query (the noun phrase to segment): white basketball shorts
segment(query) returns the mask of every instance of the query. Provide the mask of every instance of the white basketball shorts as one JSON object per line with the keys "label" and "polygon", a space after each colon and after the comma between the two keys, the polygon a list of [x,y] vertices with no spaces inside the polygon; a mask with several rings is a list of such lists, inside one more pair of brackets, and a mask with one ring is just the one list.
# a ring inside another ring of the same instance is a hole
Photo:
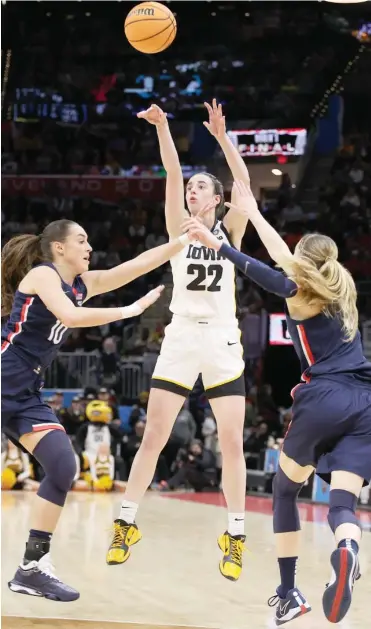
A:
{"label": "white basketball shorts", "polygon": [[197,378],[201,373],[205,390],[209,398],[237,395],[245,396],[244,369],[243,351],[240,339],[241,335],[237,321],[229,323],[207,319],[192,319],[175,315],[172,321],[166,328],[160,354],[152,376],[152,387],[164,389],[187,397],[193,388]]}

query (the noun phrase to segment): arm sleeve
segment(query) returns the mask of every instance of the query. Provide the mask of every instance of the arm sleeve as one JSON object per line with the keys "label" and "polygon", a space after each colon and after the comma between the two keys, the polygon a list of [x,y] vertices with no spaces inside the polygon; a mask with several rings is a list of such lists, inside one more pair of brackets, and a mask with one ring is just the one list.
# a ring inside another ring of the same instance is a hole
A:
{"label": "arm sleeve", "polygon": [[229,260],[248,277],[264,289],[281,297],[286,298],[293,297],[296,293],[298,288],[296,284],[282,273],[255,259],[231,247],[224,242],[220,249],[220,253]]}

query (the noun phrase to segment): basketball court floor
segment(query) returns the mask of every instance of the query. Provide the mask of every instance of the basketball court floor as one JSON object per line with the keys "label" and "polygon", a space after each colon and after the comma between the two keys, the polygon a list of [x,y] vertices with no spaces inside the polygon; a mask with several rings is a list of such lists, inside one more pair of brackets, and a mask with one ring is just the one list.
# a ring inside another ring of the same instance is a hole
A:
{"label": "basketball court floor", "polygon": [[[149,493],[143,503],[138,519],[144,538],[133,550],[133,554],[126,565],[108,567],[105,563],[105,555],[109,541],[111,523],[118,513],[123,494],[97,494],[71,493],[53,542],[53,561],[57,568],[57,575],[82,593],[80,599],[73,603],[59,603],[12,593],[7,589],[7,580],[12,577],[24,550],[33,493],[2,492],[2,629],[176,629],[274,629],[273,610],[267,606],[267,599],[274,594],[278,579],[272,533],[271,501],[263,498],[247,498],[247,527],[249,552],[245,553],[245,568],[239,581],[233,584],[222,577],[217,569],[220,555],[215,538],[227,528],[222,496],[215,494],[197,494],[161,495]],[[324,629],[331,626],[322,615],[321,598],[324,587],[330,576],[328,558],[333,548],[332,537],[326,523],[326,507],[301,504],[303,531],[302,555],[298,572],[298,585],[312,605],[313,612],[287,625],[295,629]],[[361,514],[364,531],[361,553],[362,578],[356,585],[352,609],[345,620],[337,626],[341,629],[366,629],[371,626],[369,603],[371,592],[371,512]]]}

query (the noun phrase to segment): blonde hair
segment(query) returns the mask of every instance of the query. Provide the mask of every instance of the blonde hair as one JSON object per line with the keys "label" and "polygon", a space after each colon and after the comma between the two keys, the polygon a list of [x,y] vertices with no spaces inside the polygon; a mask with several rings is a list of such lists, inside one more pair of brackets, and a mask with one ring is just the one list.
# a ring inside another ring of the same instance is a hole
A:
{"label": "blonde hair", "polygon": [[296,246],[295,252],[290,264],[292,271],[290,275],[297,284],[300,290],[300,294],[307,305],[320,307],[324,314],[330,317],[337,316],[341,320],[346,342],[353,341],[358,329],[358,312],[356,304],[357,294],[354,281],[350,273],[338,260],[338,249],[336,244],[330,237],[320,234],[315,233],[305,235]]}

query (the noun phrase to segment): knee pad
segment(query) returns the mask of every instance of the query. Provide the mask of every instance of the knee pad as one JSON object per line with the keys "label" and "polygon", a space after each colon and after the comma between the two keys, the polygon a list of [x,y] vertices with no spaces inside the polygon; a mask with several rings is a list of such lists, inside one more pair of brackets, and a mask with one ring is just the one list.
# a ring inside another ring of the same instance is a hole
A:
{"label": "knee pad", "polygon": [[304,483],[296,483],[289,479],[280,466],[273,481],[273,525],[274,533],[281,533],[294,532],[300,530],[300,520],[297,505],[297,497]]}
{"label": "knee pad", "polygon": [[328,516],[328,522],[333,534],[341,524],[350,523],[359,526],[355,513],[358,500],[354,494],[345,490],[338,489],[330,490],[330,499],[329,503],[330,505]]}
{"label": "knee pad", "polygon": [[65,502],[67,494],[71,487],[77,470],[75,455],[68,437],[64,431],[58,430],[54,430],[46,435],[37,445],[34,450],[33,454],[42,466],[45,473],[45,477],[39,487],[38,495],[48,501],[62,507]]}

